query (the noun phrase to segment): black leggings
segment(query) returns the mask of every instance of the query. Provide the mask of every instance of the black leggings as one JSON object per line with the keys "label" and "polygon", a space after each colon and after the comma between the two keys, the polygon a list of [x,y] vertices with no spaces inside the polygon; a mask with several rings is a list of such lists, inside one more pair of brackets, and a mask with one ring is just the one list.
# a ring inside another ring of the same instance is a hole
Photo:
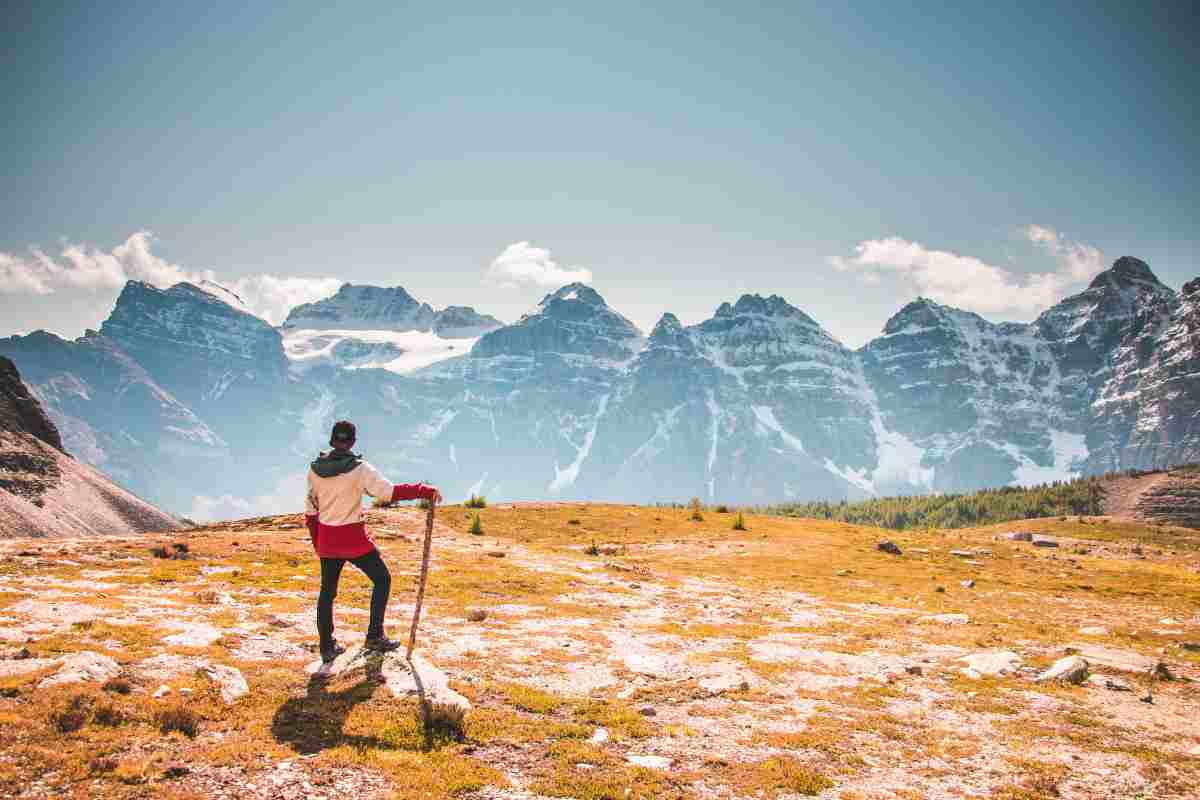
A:
{"label": "black leggings", "polygon": [[333,603],[336,596],[342,570],[347,560],[364,573],[373,583],[369,629],[367,633],[368,638],[382,637],[384,633],[384,619],[390,592],[391,575],[377,549],[367,554],[353,559],[321,558],[321,587],[317,609],[317,624],[321,647],[326,648],[332,646],[334,629],[333,618]]}

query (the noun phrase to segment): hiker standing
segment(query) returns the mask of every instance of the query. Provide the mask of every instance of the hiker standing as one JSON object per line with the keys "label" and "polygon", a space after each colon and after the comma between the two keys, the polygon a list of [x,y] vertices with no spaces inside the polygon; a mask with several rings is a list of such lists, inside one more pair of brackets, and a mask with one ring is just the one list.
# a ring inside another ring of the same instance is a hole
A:
{"label": "hiker standing", "polygon": [[348,560],[372,581],[370,620],[366,641],[367,649],[381,651],[395,650],[401,645],[385,636],[384,619],[390,592],[391,574],[365,527],[362,505],[363,494],[391,501],[422,499],[437,502],[442,498],[437,488],[420,483],[393,485],[359,455],[350,451],[356,441],[356,428],[350,421],[339,421],[333,426],[330,442],[332,450],[313,461],[307,476],[306,523],[321,565],[321,586],[317,609],[317,624],[322,662],[328,663],[346,650],[334,639],[333,606],[342,569]]}

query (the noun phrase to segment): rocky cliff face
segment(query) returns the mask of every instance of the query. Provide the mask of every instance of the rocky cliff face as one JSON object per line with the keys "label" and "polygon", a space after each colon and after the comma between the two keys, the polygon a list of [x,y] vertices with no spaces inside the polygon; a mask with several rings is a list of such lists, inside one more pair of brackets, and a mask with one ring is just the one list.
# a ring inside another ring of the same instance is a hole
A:
{"label": "rocky cliff face", "polygon": [[384,287],[346,284],[341,286],[333,297],[295,307],[281,326],[285,329],[403,331],[435,332],[446,338],[474,338],[504,325],[494,317],[477,313],[472,307],[452,306],[437,312],[428,303],[420,303],[402,287]]}
{"label": "rocky cliff face", "polygon": [[0,357],[0,429],[12,432],[29,434],[61,452],[64,448],[58,429],[45,413],[41,405],[23,383],[14,363],[8,357]]}
{"label": "rocky cliff face", "polygon": [[[110,463],[152,494],[185,508],[184,494],[280,497],[339,416],[357,420],[368,457],[397,478],[436,481],[453,497],[473,491],[512,498],[568,497],[649,501],[692,497],[739,503],[970,489],[1016,483],[1032,484],[1102,471],[1200,460],[1200,280],[1177,297],[1139,260],[1123,257],[1080,293],[1061,302],[1030,324],[992,323],[976,315],[922,299],[909,303],[859,352],[848,351],[807,314],[776,296],[747,295],[720,306],[709,320],[687,327],[667,313],[646,338],[589,286],[575,283],[550,294],[523,319],[473,339],[447,340],[437,335],[437,315],[469,328],[472,316],[453,307],[430,317],[414,299],[395,291],[369,324],[430,324],[431,330],[289,331],[290,370],[277,330],[202,290],[184,285],[165,291],[130,283],[101,333],[68,343],[43,333],[0,341],[0,351],[15,359],[73,447],[96,463]],[[294,318],[343,326],[348,318],[309,312]],[[235,468],[212,468],[226,454],[234,454]]]}
{"label": "rocky cliff face", "polygon": [[1110,380],[1091,408],[1096,419],[1107,424],[1104,428],[1107,458],[1094,466],[1099,468],[1105,463],[1142,468],[1159,468],[1200,461],[1200,279],[1185,284],[1177,302],[1148,303],[1140,309],[1135,322],[1114,355]]}
{"label": "rocky cliff face", "polygon": [[886,323],[883,334],[861,350],[864,372],[877,397],[884,426],[905,436],[920,452],[920,464],[928,483],[911,487],[916,490],[959,491],[1002,485],[1017,479],[1026,484],[1064,478],[1081,468],[1086,454],[1083,431],[1063,413],[1060,401],[1061,383],[1057,362],[1049,345],[1027,326],[991,323],[976,315],[919,298],[906,306]]}
{"label": "rocky cliff face", "polygon": [[193,408],[236,411],[254,403],[266,401],[287,378],[288,364],[279,332],[263,320],[225,303],[209,292],[185,282],[163,291],[147,284],[130,281],[120,295],[112,312],[99,331],[143,367],[157,383]]}

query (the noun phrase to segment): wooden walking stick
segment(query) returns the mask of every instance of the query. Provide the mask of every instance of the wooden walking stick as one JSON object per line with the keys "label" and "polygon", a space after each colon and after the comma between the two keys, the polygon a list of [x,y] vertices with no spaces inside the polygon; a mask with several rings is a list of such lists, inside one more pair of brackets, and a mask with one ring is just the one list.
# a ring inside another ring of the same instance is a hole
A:
{"label": "wooden walking stick", "polygon": [[421,566],[418,587],[406,656],[406,660],[411,661],[416,639],[419,621],[426,584],[430,558],[435,506],[435,501],[431,498],[428,504]]}

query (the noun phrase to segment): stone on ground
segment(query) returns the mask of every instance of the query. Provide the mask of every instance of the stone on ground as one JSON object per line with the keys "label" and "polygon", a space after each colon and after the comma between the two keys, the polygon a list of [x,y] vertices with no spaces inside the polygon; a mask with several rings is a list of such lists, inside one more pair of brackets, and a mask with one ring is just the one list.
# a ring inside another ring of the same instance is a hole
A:
{"label": "stone on ground", "polygon": [[1069,647],[1091,664],[1096,665],[1123,672],[1140,673],[1158,672],[1161,663],[1156,659],[1133,651],[1090,644],[1073,644]]}
{"label": "stone on ground", "polygon": [[39,684],[39,689],[57,685],[107,680],[119,674],[120,666],[112,657],[95,652],[83,651],[64,656],[61,660],[61,667],[56,673],[42,680]]}
{"label": "stone on ground", "polygon": [[1086,660],[1078,656],[1068,656],[1059,660],[1037,677],[1037,682],[1055,681],[1074,684],[1080,684],[1086,679],[1089,673],[1089,665]]}
{"label": "stone on ground", "polygon": [[972,677],[979,676],[1001,676],[1015,673],[1022,666],[1022,660],[1016,653],[1004,650],[980,651],[958,659],[967,665],[963,671]]}
{"label": "stone on ground", "polygon": [[470,701],[449,687],[449,676],[415,652],[411,662],[406,662],[402,653],[395,652],[384,655],[382,661],[382,674],[390,691],[397,697],[414,696],[423,702],[428,723],[447,725],[458,730],[462,730],[465,717],[471,708]]}
{"label": "stone on ground", "polygon": [[898,545],[890,541],[880,541],[877,546],[878,550],[895,555],[901,555],[902,552]]}
{"label": "stone on ground", "polygon": [[627,761],[635,765],[649,768],[666,770],[671,766],[672,760],[664,756],[650,755],[628,755]]}
{"label": "stone on ground", "polygon": [[1056,548],[1060,545],[1057,540],[1051,537],[1043,536],[1036,536],[1031,539],[1033,546],[1047,548]]}
{"label": "stone on ground", "polygon": [[333,678],[356,669],[363,669],[369,674],[377,674],[395,697],[412,697],[423,702],[428,723],[446,725],[461,730],[471,706],[467,699],[449,687],[449,676],[418,654],[414,654],[412,663],[406,662],[403,651],[380,653],[369,651],[360,646],[351,648],[327,665],[318,660],[309,664],[306,671],[319,678]]}
{"label": "stone on ground", "polygon": [[250,692],[249,687],[241,671],[233,667],[209,664],[197,669],[197,674],[207,678],[215,684],[220,690],[223,701],[228,705],[233,703]]}

